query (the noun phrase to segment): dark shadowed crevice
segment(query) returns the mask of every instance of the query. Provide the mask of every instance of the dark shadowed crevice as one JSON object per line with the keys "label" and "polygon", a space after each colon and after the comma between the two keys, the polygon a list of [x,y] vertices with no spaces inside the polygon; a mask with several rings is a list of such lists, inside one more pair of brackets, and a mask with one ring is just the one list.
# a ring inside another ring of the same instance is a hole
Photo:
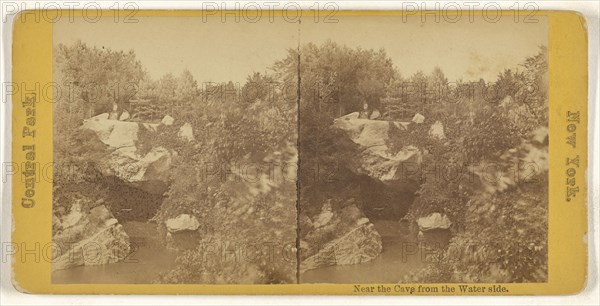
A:
{"label": "dark shadowed crevice", "polygon": [[138,188],[129,185],[114,177],[105,178],[99,183],[106,187],[107,193],[106,204],[115,217],[119,222],[138,221],[146,222],[155,216],[165,198],[161,193],[157,194],[148,192]]}

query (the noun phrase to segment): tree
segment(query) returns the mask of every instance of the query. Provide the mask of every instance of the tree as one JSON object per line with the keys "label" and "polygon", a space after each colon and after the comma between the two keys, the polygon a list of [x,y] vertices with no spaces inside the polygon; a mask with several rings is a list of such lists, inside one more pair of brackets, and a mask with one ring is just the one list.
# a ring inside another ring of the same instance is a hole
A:
{"label": "tree", "polygon": [[246,78],[246,82],[242,88],[241,93],[243,101],[247,103],[252,103],[258,101],[265,101],[272,99],[275,93],[276,83],[273,77],[262,74],[258,72],[255,72]]}
{"label": "tree", "polygon": [[135,94],[140,81],[145,76],[141,64],[137,59],[134,52],[113,51],[109,49],[88,46],[80,40],[69,46],[61,44],[56,48],[56,70],[60,71],[58,83],[69,89],[69,95],[62,95],[58,100],[59,104],[74,103],[70,108],[84,110],[81,119],[93,116],[99,113],[111,111],[113,104],[117,104],[122,109]]}

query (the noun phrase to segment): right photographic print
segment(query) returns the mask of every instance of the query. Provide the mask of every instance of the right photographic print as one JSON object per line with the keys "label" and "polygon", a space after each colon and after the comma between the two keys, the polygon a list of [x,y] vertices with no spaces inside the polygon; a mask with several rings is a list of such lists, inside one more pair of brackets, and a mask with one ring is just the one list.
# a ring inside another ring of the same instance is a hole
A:
{"label": "right photographic print", "polygon": [[450,21],[432,16],[425,22],[417,16],[366,16],[341,16],[331,23],[301,23],[298,49],[299,93],[298,259],[300,283],[534,283],[548,281],[548,24],[545,16],[530,20],[510,16],[493,21],[477,16]]}

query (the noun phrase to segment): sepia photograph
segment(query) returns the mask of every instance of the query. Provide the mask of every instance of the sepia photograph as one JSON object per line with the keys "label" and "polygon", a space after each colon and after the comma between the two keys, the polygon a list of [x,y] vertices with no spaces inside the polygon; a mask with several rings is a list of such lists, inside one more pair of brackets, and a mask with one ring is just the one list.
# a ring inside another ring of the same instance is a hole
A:
{"label": "sepia photograph", "polygon": [[548,19],[538,15],[534,22],[517,22],[512,16],[493,21],[480,17],[425,22],[419,16],[345,15],[317,22],[315,18],[263,18],[252,22],[216,17],[139,17],[136,23],[115,23],[110,17],[94,22],[62,20],[53,25],[53,80],[61,89],[53,102],[53,160],[52,239],[53,245],[52,282],[58,284],[263,284],[543,283],[548,281]]}
{"label": "sepia photograph", "polygon": [[347,16],[339,19],[338,23],[302,23],[300,57],[301,96],[299,110],[299,181],[300,283],[418,283],[519,283],[547,281],[548,223],[548,96],[547,21],[541,17],[536,23],[516,22],[511,17],[492,22],[480,16],[440,22],[415,16]]}
{"label": "sepia photograph", "polygon": [[94,24],[81,20],[54,24],[54,81],[69,89],[54,102],[54,151],[53,240],[56,245],[52,279],[54,283],[134,283],[267,284],[296,283],[297,191],[297,85],[281,82],[297,72],[296,57],[290,50],[298,45],[298,25],[278,19],[273,22],[222,22],[218,16],[204,21],[202,17],[143,17],[136,23],[116,23],[109,17]]}

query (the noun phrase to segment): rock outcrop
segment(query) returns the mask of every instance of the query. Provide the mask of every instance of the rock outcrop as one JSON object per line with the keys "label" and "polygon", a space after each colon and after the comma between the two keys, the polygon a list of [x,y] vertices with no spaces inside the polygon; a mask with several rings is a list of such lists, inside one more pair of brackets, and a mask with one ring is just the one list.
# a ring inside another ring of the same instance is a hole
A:
{"label": "rock outcrop", "polygon": [[177,217],[165,220],[165,224],[167,229],[170,233],[175,233],[183,231],[194,231],[199,228],[200,224],[196,217],[191,215],[186,214],[182,214]]}
{"label": "rock outcrop", "polygon": [[175,120],[174,118],[168,115],[165,115],[161,121],[161,123],[165,125],[165,126],[169,126],[173,124]]}
{"label": "rock outcrop", "polygon": [[418,218],[416,221],[420,231],[424,232],[432,230],[441,229],[445,230],[450,228],[452,223],[448,217],[444,214],[436,213],[432,213],[425,217]]}
{"label": "rock outcrop", "polygon": [[120,122],[121,121],[125,121],[129,119],[130,117],[130,115],[128,111],[123,111],[119,117]]}
{"label": "rock outcrop", "polygon": [[193,130],[192,126],[188,123],[185,123],[180,129],[178,132],[178,137],[187,141],[194,141],[195,139],[193,134]]}
{"label": "rock outcrop", "polygon": [[300,265],[301,272],[325,266],[357,264],[370,261],[379,255],[382,249],[381,237],[373,225],[355,205],[351,204],[337,211],[332,211],[330,203],[325,203],[320,214],[312,220],[306,216],[301,216],[302,222],[302,230],[307,232],[301,242],[301,255],[302,261]]}
{"label": "rock outcrop", "polygon": [[[90,130],[95,132],[99,139],[113,150],[109,159],[99,161],[97,168],[106,176],[115,176],[123,181],[143,190],[150,193],[161,194],[165,191],[167,186],[168,174],[174,154],[172,151],[162,147],[155,147],[145,154],[140,154],[136,144],[140,127],[140,123],[123,121],[108,119],[108,114],[102,114],[85,121],[82,128]],[[150,130],[156,130],[158,124],[142,123],[143,128]]]}
{"label": "rock outcrop", "polygon": [[349,165],[358,165],[350,170],[360,175],[367,175],[372,178],[385,183],[393,183],[396,187],[400,182],[405,180],[405,173],[408,167],[413,167],[419,165],[423,159],[420,150],[416,147],[410,144],[406,144],[401,150],[394,154],[390,152],[388,145],[390,125],[394,125],[398,129],[402,131],[407,129],[409,123],[384,121],[379,120],[359,119],[357,113],[354,113],[338,118],[333,122],[333,127],[344,131],[350,138],[355,143],[359,145],[359,152],[352,154],[357,160],[346,163]]}
{"label": "rock outcrop", "polygon": [[52,271],[83,265],[98,265],[119,262],[130,254],[130,244],[128,235],[124,232],[123,227],[103,204],[87,210],[81,199],[73,203],[69,213],[61,217],[53,216],[53,228],[55,232],[53,239],[53,256]]}
{"label": "rock outcrop", "polygon": [[436,121],[430,128],[429,135],[439,140],[441,140],[445,139],[444,127],[442,123],[440,121]]}
{"label": "rock outcrop", "polygon": [[[403,144],[397,152],[390,150],[392,133],[411,133],[411,129],[421,126],[426,123],[424,115],[416,114],[410,122],[399,122],[359,118],[359,113],[351,113],[334,120],[332,128],[343,132],[350,140],[336,142],[335,152],[344,152],[338,163],[348,170],[338,179],[361,190],[353,195],[335,195],[330,197],[321,208],[320,212],[315,215],[314,210],[306,209],[314,215],[300,216],[302,237],[301,270],[304,271],[324,266],[354,264],[369,261],[378,256],[382,248],[380,235],[367,216],[379,219],[399,220],[406,213],[419,186],[418,178],[412,175],[419,170],[423,155],[422,150],[411,143]],[[446,215],[435,214],[421,219],[422,231],[448,228],[452,224]],[[445,138],[443,124],[438,121],[433,124],[423,136],[441,140]],[[331,199],[363,199],[355,204],[331,205]]]}
{"label": "rock outcrop", "polygon": [[419,113],[417,113],[417,115],[416,113],[412,119],[412,122],[419,124],[423,123],[425,119],[425,117]]}
{"label": "rock outcrop", "polygon": [[167,231],[166,238],[167,247],[170,249],[179,250],[185,250],[194,249],[198,246],[201,236],[198,230],[201,224],[195,216],[187,214],[182,214],[174,218],[167,219],[165,222],[165,226]]}

